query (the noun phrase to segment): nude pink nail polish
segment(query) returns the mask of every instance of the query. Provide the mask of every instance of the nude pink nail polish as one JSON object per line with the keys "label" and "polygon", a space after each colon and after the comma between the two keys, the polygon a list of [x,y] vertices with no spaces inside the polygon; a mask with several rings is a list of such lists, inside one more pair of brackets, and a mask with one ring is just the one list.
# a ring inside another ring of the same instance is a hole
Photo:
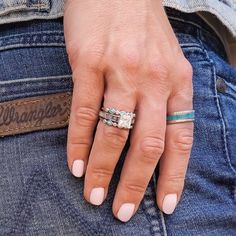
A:
{"label": "nude pink nail polish", "polygon": [[124,222],[126,222],[130,220],[130,219],[133,215],[135,207],[135,204],[131,203],[126,203],[122,204],[117,214],[118,219]]}
{"label": "nude pink nail polish", "polygon": [[72,174],[76,177],[81,177],[83,176],[84,166],[84,161],[80,160],[75,160],[73,163],[72,170]]}
{"label": "nude pink nail polish", "polygon": [[104,192],[105,192],[104,188],[100,187],[98,188],[93,188],[90,195],[90,202],[95,205],[101,205],[104,200]]}
{"label": "nude pink nail polish", "polygon": [[174,211],[176,207],[177,203],[177,194],[167,194],[164,198],[162,208],[164,213],[168,214],[172,214]]}

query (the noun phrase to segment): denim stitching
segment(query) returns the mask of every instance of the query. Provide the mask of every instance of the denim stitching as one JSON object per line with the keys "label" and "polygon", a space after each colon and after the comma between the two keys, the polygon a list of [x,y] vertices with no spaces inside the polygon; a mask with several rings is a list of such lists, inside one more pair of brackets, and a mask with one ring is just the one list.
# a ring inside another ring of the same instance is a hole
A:
{"label": "denim stitching", "polygon": [[[159,210],[161,221],[163,229],[164,236],[167,236],[167,231],[166,227],[165,220],[163,212]],[[153,179],[154,186],[156,189],[157,183],[157,179],[156,172],[154,172]]]}
{"label": "denim stitching", "polygon": [[[52,200],[74,225],[79,226],[83,232],[87,232],[86,236],[87,235],[105,235],[101,225],[97,223],[93,222],[88,228],[87,225],[87,221],[81,215],[80,211],[76,210],[74,206],[65,197],[65,195],[56,184],[56,183],[51,181],[53,180],[48,178],[48,172],[36,169],[34,173],[30,175],[30,179],[25,184],[26,188],[23,192],[20,203],[18,204],[16,212],[12,221],[7,224],[11,225],[11,231],[5,235],[9,235],[20,235],[25,235],[27,227],[28,222],[32,216],[32,207],[37,197],[40,193],[44,193],[48,195],[48,198]],[[107,227],[106,232],[111,234],[111,229],[109,233]]]}
{"label": "denim stitching", "polygon": [[[160,210],[158,210],[155,200],[155,194],[151,186],[148,186],[147,190],[146,191],[145,196],[143,200],[143,205],[144,211],[146,214],[146,216],[151,225],[151,235],[158,236],[165,236],[167,235],[165,229],[164,232],[161,228],[160,224],[160,220],[162,224],[162,220],[160,218],[159,214]],[[150,182],[151,182],[150,184],[154,186],[154,189],[156,185],[155,181],[156,177],[155,173],[154,173]]]}
{"label": "denim stitching", "polygon": [[52,46],[59,47],[63,47],[66,45],[63,43],[36,43],[32,44],[17,44],[4,47],[0,47],[0,51],[2,51],[16,48],[23,47],[28,48],[26,47],[39,46]]}
{"label": "denim stitching", "polygon": [[36,103],[40,101],[41,102],[50,100],[54,100],[56,98],[60,98],[69,97],[70,95],[70,93],[65,94],[67,95],[56,95],[52,98],[47,98],[39,100],[26,101],[22,102],[21,101],[13,102],[10,104],[3,105],[3,107],[9,107],[7,106],[18,105],[16,106],[22,105],[34,103]]}
{"label": "denim stitching", "polygon": [[[20,98],[27,96],[36,96],[45,95],[43,91],[38,91],[40,92],[34,91],[31,93],[29,92],[17,94],[18,95],[20,95]],[[56,89],[55,91],[54,87],[52,90],[49,91],[55,93],[65,92],[65,91],[64,87],[63,89]],[[8,99],[13,98],[11,99],[15,99],[15,94],[11,96],[8,96]],[[0,100],[2,102],[4,102],[8,100],[4,100],[2,101]],[[18,97],[17,98],[18,100]]]}
{"label": "denim stitching", "polygon": [[165,220],[163,212],[160,211],[161,220],[163,228],[164,236],[165,236],[169,235],[167,234],[167,230],[165,222]]}
{"label": "denim stitching", "polygon": [[41,36],[43,34],[62,34],[63,36],[64,32],[60,30],[43,30],[39,32],[27,33],[21,33],[13,34],[5,36],[1,36],[0,39],[8,39],[9,41],[9,38],[14,38],[18,36],[33,36],[37,35]]}
{"label": "denim stitching", "polygon": [[220,117],[222,128],[222,136],[224,144],[224,152],[226,157],[226,161],[229,165],[230,168],[235,175],[236,175],[236,171],[232,165],[231,162],[229,155],[228,144],[226,134],[227,132],[225,123],[223,115],[221,110],[219,98],[217,94],[216,81],[216,76],[217,78],[216,72],[215,65],[211,58],[209,57],[208,53],[203,44],[201,40],[202,36],[202,34],[200,30],[198,30],[198,35],[199,41],[202,46],[202,47],[205,52],[207,61],[208,61],[211,66],[212,73],[214,78],[215,98],[216,103],[218,112]]}
{"label": "denim stitching", "polygon": [[[25,128],[39,128],[43,129],[41,130],[47,129],[48,126],[54,125],[58,125],[65,124],[62,126],[67,126],[68,124],[69,118],[69,114],[66,119],[67,120],[50,123],[44,124],[43,123],[42,128],[41,125],[37,126],[33,125],[29,126],[23,126],[19,128],[11,129],[4,130],[4,132],[17,131],[21,130]],[[22,132],[24,132],[23,130]]]}
{"label": "denim stitching", "polygon": [[12,80],[0,81],[0,85],[10,84],[14,83],[25,82],[34,82],[40,80],[44,80],[59,79],[68,79],[66,78],[71,79],[72,77],[72,75],[59,75],[61,76],[56,76],[40,77],[36,77],[20,79]]}
{"label": "denim stitching", "polygon": [[16,36],[5,37],[1,37],[0,44],[2,48],[4,45],[17,44],[24,42],[27,43],[32,42],[32,44],[36,43],[36,39],[38,43],[43,43],[46,41],[53,42],[57,41],[65,43],[64,42],[64,36],[63,32],[44,32],[41,34],[33,34],[35,33],[30,34],[26,34],[22,36],[14,35]]}
{"label": "denim stitching", "polygon": [[63,32],[44,32],[46,33],[38,34],[31,34],[23,35],[18,37],[17,35],[3,38],[4,37],[1,38],[0,43],[0,50],[4,50],[6,48],[11,47],[15,45],[29,45],[33,46],[34,45],[47,44],[51,45],[52,44],[58,44],[65,45],[64,36]]}

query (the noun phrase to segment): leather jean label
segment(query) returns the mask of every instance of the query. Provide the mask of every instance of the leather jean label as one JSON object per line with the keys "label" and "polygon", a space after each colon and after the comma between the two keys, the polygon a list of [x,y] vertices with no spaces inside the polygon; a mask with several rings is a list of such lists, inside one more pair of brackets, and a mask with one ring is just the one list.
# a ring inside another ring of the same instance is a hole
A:
{"label": "leather jean label", "polygon": [[50,129],[64,127],[68,125],[69,118],[70,112],[72,92],[64,92],[63,93],[59,93],[47,95],[31,97],[4,102],[0,103],[0,136],[4,136],[30,132],[38,130]]}

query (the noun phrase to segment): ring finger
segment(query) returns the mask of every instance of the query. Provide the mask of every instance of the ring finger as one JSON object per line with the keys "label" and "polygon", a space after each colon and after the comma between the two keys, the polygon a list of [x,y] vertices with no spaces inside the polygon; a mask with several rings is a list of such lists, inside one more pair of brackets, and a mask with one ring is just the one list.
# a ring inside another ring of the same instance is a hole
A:
{"label": "ring finger", "polygon": [[[128,137],[129,131],[128,129],[122,129],[104,124],[103,121],[100,120],[98,124],[94,140],[90,154],[87,168],[85,178],[84,196],[87,201],[95,205],[99,205],[103,202],[107,195],[108,191],[108,187],[115,168]],[[117,92],[110,90],[105,92],[104,99],[104,107],[107,108],[113,107],[119,110],[133,112],[135,108],[135,102],[134,97],[127,94]],[[125,103],[121,102],[125,100]]]}

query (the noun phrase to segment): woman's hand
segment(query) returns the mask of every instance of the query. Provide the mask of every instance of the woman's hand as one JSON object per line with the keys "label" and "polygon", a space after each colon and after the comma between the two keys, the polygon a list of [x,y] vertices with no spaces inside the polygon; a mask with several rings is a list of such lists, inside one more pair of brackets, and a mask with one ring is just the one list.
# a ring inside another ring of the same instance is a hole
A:
{"label": "woman's hand", "polygon": [[[104,107],[111,107],[136,113],[136,121],[132,131],[130,147],[123,167],[113,204],[113,214],[122,221],[128,221],[137,210],[144,195],[145,190],[157,164],[160,159],[160,174],[158,179],[156,200],[159,208],[167,214],[171,214],[180,198],[184,184],[184,180],[193,140],[193,123],[183,123],[166,125],[166,115],[173,112],[192,109],[192,69],[190,64],[184,56],[173,31],[160,1],[156,0],[68,0],[65,7],[64,21],[66,46],[73,73],[74,86],[70,120],[69,125],[67,150],[68,154],[68,165],[74,175],[80,178],[85,172],[85,179],[84,196],[87,201],[99,206],[107,196],[109,183],[116,165],[127,139],[129,130],[108,126],[99,121],[97,125],[99,111],[104,97]],[[93,134],[95,127],[97,131],[93,140]]]}

